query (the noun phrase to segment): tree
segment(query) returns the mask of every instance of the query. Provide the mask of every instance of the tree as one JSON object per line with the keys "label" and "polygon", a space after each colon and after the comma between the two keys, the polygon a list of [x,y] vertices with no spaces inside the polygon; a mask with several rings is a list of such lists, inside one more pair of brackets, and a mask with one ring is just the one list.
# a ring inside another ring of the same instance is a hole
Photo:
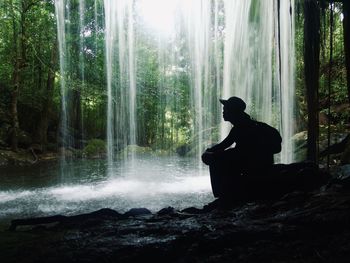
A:
{"label": "tree", "polygon": [[37,127],[34,139],[35,142],[41,145],[41,146],[44,151],[48,142],[47,137],[49,117],[49,113],[51,112],[52,108],[55,80],[56,69],[57,61],[57,38],[55,38],[54,41],[51,52],[51,57],[47,77],[45,97],[43,101],[42,109],[41,111],[39,123]]}
{"label": "tree", "polygon": [[307,98],[308,118],[308,132],[307,155],[308,160],[318,163],[318,137],[319,133],[318,120],[318,101],[319,79],[319,69],[320,61],[319,57],[320,51],[320,14],[318,2],[315,0],[305,0],[304,5],[304,15],[305,13],[304,22],[304,60],[305,66],[304,70],[305,74],[306,94]]}
{"label": "tree", "polygon": [[350,2],[348,1],[344,1],[343,4],[343,13],[344,17],[343,20],[344,40],[344,48],[346,61],[347,75],[347,82],[348,98],[350,103]]}

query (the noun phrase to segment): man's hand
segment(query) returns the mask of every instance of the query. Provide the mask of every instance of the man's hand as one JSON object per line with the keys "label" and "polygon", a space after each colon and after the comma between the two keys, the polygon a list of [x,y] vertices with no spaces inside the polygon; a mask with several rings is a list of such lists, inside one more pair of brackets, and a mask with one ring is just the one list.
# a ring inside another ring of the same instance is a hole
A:
{"label": "man's hand", "polygon": [[201,158],[202,156],[202,160],[206,165],[210,165],[213,162],[214,158],[214,152],[209,151],[209,149],[208,149],[202,154]]}

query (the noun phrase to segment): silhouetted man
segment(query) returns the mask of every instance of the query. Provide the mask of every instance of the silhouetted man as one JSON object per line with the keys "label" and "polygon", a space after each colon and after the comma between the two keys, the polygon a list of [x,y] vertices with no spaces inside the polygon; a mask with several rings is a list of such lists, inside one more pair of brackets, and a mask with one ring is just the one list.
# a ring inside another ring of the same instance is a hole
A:
{"label": "silhouetted man", "polygon": [[[219,99],[223,106],[223,117],[225,121],[231,122],[233,126],[227,137],[220,143],[208,149],[203,153],[202,158],[203,162],[210,166],[210,174],[213,193],[215,197],[224,198],[232,198],[244,195],[245,189],[246,176],[262,176],[268,173],[274,162],[273,155],[281,151],[281,144],[282,140],[278,131],[274,128],[264,123],[252,120],[248,114],[244,112],[246,107],[245,101],[237,97],[232,97],[227,100]],[[228,148],[233,145],[234,143],[234,148]]]}

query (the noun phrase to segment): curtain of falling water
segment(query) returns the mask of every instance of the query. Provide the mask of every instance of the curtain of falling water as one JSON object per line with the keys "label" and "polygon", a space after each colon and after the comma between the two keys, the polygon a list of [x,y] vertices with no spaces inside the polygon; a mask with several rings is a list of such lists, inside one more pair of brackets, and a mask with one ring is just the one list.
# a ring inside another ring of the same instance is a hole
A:
{"label": "curtain of falling water", "polygon": [[194,125],[193,134],[196,141],[198,157],[211,144],[218,139],[212,136],[214,132],[212,128],[216,126],[218,122],[216,117],[218,113],[218,106],[217,101],[220,94],[218,91],[218,86],[221,82],[220,77],[220,62],[218,24],[218,1],[191,1],[183,8],[184,16],[187,26],[187,37],[189,53],[189,57],[191,64],[191,89],[193,114],[193,121]]}
{"label": "curtain of falling water", "polygon": [[[294,89],[294,25],[293,16],[294,0],[288,0],[213,0],[198,0],[194,1],[172,0],[177,6],[173,19],[175,24],[171,41],[159,43],[158,48],[160,72],[164,73],[159,85],[169,89],[175,83],[166,79],[172,68],[189,74],[191,99],[191,127],[195,145],[197,145],[197,157],[210,144],[219,141],[214,135],[216,127],[221,126],[221,137],[227,134],[227,124],[222,123],[221,108],[218,98],[227,98],[231,96],[241,96],[247,103],[247,110],[254,118],[271,124],[280,130],[283,138],[283,150],[280,158],[280,162],[291,162],[293,154],[291,139],[293,133]],[[94,0],[96,17],[97,3],[102,4],[104,9],[106,78],[108,99],[107,104],[107,124],[108,164],[112,167],[116,152],[127,145],[137,143],[136,109],[138,96],[136,79],[138,63],[136,59],[141,60],[146,58],[138,57],[137,42],[142,34],[162,34],[155,32],[147,33],[139,31],[140,25],[135,21],[136,13],[135,4],[143,0]],[[62,122],[61,129],[64,141],[68,141],[67,130],[68,116],[66,103],[66,74],[69,64],[65,37],[67,16],[69,0],[55,0],[60,56],[61,88],[62,100]],[[164,101],[164,111],[170,108],[169,103],[175,105],[172,109],[176,109],[177,95],[168,92]],[[80,0],[79,5],[80,13],[83,12],[87,0]],[[84,28],[85,19],[84,14],[80,14],[80,29]],[[80,49],[84,53],[84,34],[81,32]],[[188,60],[188,68],[183,67],[183,60]],[[84,65],[81,65],[83,80],[84,78]],[[178,53],[185,46],[183,55]],[[166,111],[159,114],[165,116]]]}
{"label": "curtain of falling water", "polygon": [[[79,3],[79,31],[80,35],[79,40],[79,60],[80,72],[81,86],[79,91],[80,99],[81,101],[84,94],[85,84],[85,62],[84,58],[85,46],[85,34],[88,34],[85,30],[85,14],[86,10],[85,5],[85,0],[80,0]],[[79,130],[81,134],[79,136],[79,140],[80,140],[78,143],[82,148],[84,144],[83,141],[85,140],[84,131],[84,108],[82,104],[82,100],[79,104],[80,108],[80,112],[81,116],[80,117]]]}
{"label": "curtain of falling water", "polygon": [[[225,98],[234,95],[242,98],[247,104],[247,112],[257,119],[271,124],[273,114],[272,109],[273,102],[272,83],[272,66],[273,28],[273,0],[257,1],[231,1],[227,0],[225,3],[225,20],[226,18],[224,65],[224,73],[223,96]],[[227,129],[222,129],[223,136],[227,133]]]}
{"label": "curtain of falling water", "polygon": [[288,1],[281,1],[280,14],[280,44],[281,64],[280,66],[281,70],[280,79],[281,95],[280,93],[281,99],[280,112],[282,113],[281,118],[281,125],[280,130],[282,131],[282,135],[285,139],[283,142],[283,150],[281,154],[281,161],[287,163],[293,162],[293,145],[292,140],[294,124],[292,120],[294,120],[295,82],[294,77],[295,64],[294,57],[294,0],[290,0]]}
{"label": "curtain of falling water", "polygon": [[[294,7],[294,1],[286,0],[281,0],[280,10],[278,10],[278,0],[272,0],[256,1],[258,0],[234,1],[226,0],[225,5],[225,36],[223,97],[228,97],[234,95],[243,98],[247,104],[247,111],[256,119],[269,123],[280,130],[283,140],[283,146],[279,161],[287,163],[293,161],[293,147],[291,139],[293,133],[294,89],[294,44],[293,40],[294,34],[294,23],[292,11]],[[226,124],[222,124],[222,138],[226,135],[228,130]],[[280,21],[278,21],[278,11],[280,14]]]}
{"label": "curtain of falling water", "polygon": [[67,109],[67,103],[66,80],[66,75],[67,69],[66,58],[67,54],[65,32],[66,9],[66,5],[64,0],[55,0],[55,6],[57,26],[58,43],[59,49],[60,73],[60,81],[61,103],[61,112],[60,131],[59,131],[61,138],[61,145],[63,153],[61,160],[61,175],[65,175],[66,160],[64,150],[71,145],[70,139],[67,135],[68,118]]}
{"label": "curtain of falling water", "polygon": [[111,167],[114,157],[114,133],[115,135],[114,127],[114,123],[115,115],[114,117],[113,96],[112,87],[116,84],[112,84],[113,76],[112,74],[113,70],[112,63],[114,61],[113,56],[113,51],[115,35],[115,26],[111,26],[116,23],[116,16],[114,16],[112,6],[112,1],[105,1],[104,5],[105,9],[105,41],[106,65],[107,87],[107,94],[108,98],[107,105],[107,136],[108,146],[107,144],[108,162],[109,166]]}
{"label": "curtain of falling water", "polygon": [[133,1],[123,0],[116,1],[108,0],[104,0],[105,20],[105,28],[106,61],[107,91],[108,95],[107,116],[107,125],[108,159],[109,167],[113,168],[114,155],[116,150],[120,150],[127,145],[136,145],[136,122],[135,118],[136,112],[136,64],[134,46],[135,37],[134,33],[133,8]]}

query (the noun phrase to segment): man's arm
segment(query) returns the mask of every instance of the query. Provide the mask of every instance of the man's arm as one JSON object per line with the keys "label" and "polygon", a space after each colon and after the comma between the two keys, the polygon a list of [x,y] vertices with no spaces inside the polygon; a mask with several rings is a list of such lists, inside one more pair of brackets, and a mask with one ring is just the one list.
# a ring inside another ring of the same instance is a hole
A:
{"label": "man's arm", "polygon": [[217,144],[212,147],[207,149],[206,151],[211,152],[221,152],[223,151],[232,145],[235,141],[234,129],[231,129],[230,133],[228,135],[223,141],[218,144]]}
{"label": "man's arm", "polygon": [[210,165],[211,165],[214,160],[216,156],[220,155],[221,153],[235,142],[235,134],[234,129],[231,129],[230,133],[229,134],[223,141],[218,144],[213,146],[213,147],[206,149],[206,150],[202,155],[202,160],[205,164]]}

